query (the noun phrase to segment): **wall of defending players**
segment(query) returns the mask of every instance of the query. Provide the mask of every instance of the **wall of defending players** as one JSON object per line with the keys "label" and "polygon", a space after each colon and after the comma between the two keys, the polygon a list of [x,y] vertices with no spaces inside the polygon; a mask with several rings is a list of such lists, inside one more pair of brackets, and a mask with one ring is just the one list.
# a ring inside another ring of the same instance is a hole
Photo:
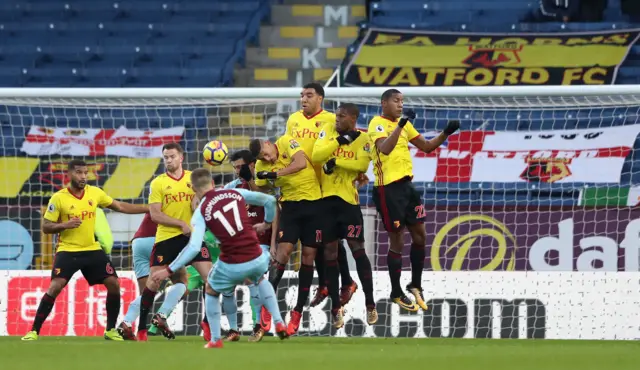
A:
{"label": "wall of defending players", "polygon": [[[346,326],[337,332],[330,326],[330,315],[325,304],[305,311],[305,325],[300,328],[299,336],[329,336],[400,337],[520,338],[634,340],[638,338],[638,329],[634,324],[640,316],[640,294],[637,289],[638,273],[583,272],[436,272],[424,274],[425,297],[430,308],[426,313],[403,313],[388,301],[390,287],[386,273],[374,273],[374,287],[380,319],[374,326],[366,326],[364,297],[357,293],[347,307]],[[105,292],[103,286],[89,287],[83,278],[73,278],[64,292],[59,296],[54,310],[42,330],[43,335],[103,335],[106,318],[104,307]],[[21,335],[30,327],[40,297],[48,284],[50,271],[0,271],[0,335]],[[177,334],[200,335],[198,324],[202,310],[199,304],[199,292],[192,292],[187,302],[181,302],[170,318],[170,323]],[[278,292],[281,312],[295,302],[296,274],[288,271]],[[249,334],[251,328],[251,314],[246,286],[238,290],[240,329]],[[123,294],[122,314],[127,308],[127,304],[138,294],[134,274],[130,271],[119,272]],[[156,305],[163,300],[159,295]],[[223,318],[223,329],[227,324]]]}

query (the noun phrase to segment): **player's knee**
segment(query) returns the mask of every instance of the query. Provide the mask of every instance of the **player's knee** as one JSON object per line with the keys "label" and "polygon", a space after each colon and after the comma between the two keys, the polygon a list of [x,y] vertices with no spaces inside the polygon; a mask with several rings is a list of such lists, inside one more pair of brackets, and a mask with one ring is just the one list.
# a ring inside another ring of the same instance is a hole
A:
{"label": "player's knee", "polygon": [[328,261],[335,260],[338,258],[338,250],[336,245],[336,248],[325,248],[324,253],[324,259]]}
{"label": "player's knee", "polygon": [[424,227],[424,225],[420,224],[416,225],[412,225],[409,229],[411,235],[412,243],[412,244],[417,245],[426,245],[426,231]]}
{"label": "player's knee", "polygon": [[67,281],[63,279],[62,279],[57,278],[52,280],[47,291],[47,294],[52,297],[55,298],[59,295],[62,290],[66,285]]}
{"label": "player's knee", "polygon": [[219,295],[219,293],[214,290],[208,285],[206,285],[205,290],[205,292],[206,294],[214,297],[218,297]]}
{"label": "player's knee", "polygon": [[348,241],[348,245],[350,249],[352,252],[353,253],[358,251],[364,249],[364,245],[362,242],[356,241]]}
{"label": "player's knee", "polygon": [[120,295],[120,287],[118,279],[114,277],[109,277],[104,280],[104,284],[107,290],[108,295],[109,294],[115,294]]}
{"label": "player's knee", "polygon": [[401,230],[396,232],[389,232],[388,235],[389,233],[390,250],[391,250],[396,253],[402,253],[404,245],[404,234]]}

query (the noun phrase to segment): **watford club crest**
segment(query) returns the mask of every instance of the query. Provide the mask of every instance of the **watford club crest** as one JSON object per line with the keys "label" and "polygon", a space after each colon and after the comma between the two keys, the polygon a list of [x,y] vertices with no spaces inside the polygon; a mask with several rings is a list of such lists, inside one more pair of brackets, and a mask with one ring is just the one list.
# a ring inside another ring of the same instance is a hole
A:
{"label": "watford club crest", "polygon": [[322,122],[320,122],[316,121],[315,124],[315,125],[318,129],[322,124]]}
{"label": "watford club crest", "polygon": [[497,43],[499,44],[475,45],[469,45],[470,54],[462,63],[470,67],[487,68],[502,66],[502,67],[519,65],[521,61],[519,55],[523,48],[523,46],[516,43]]}
{"label": "watford club crest", "polygon": [[93,206],[93,200],[89,199],[91,200],[88,200],[88,202],[89,206]]}
{"label": "watford club crest", "polygon": [[520,176],[521,179],[530,182],[538,182],[553,183],[563,179],[571,175],[571,172],[568,166],[569,161],[558,159],[536,159],[531,161],[530,159],[527,167]]}

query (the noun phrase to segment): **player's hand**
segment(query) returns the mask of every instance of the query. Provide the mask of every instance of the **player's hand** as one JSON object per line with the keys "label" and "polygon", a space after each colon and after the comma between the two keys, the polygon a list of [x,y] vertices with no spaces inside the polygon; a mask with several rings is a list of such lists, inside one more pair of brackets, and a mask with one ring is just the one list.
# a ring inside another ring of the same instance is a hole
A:
{"label": "player's hand", "polygon": [[448,121],[447,125],[443,131],[444,134],[445,132],[445,135],[449,136],[456,132],[459,128],[460,126],[460,122],[457,120],[450,120],[452,121]]}
{"label": "player's hand", "polygon": [[257,232],[256,233],[260,235],[271,229],[272,225],[273,224],[269,223],[263,222],[264,223],[260,223],[253,225],[253,229]]}
{"label": "player's hand", "polygon": [[351,143],[357,139],[361,134],[361,132],[357,130],[353,130],[349,131],[343,135],[337,137],[336,139],[340,145],[346,145]]}
{"label": "player's hand", "polygon": [[72,218],[72,219],[65,223],[66,227],[66,229],[74,229],[78,227],[82,224],[82,220],[78,218]]}
{"label": "player's hand", "polygon": [[416,116],[415,112],[412,110],[408,110],[404,112],[402,117],[401,118],[398,123],[398,126],[402,128],[406,125],[409,120],[414,120]]}
{"label": "player's hand", "polygon": [[185,236],[189,236],[191,234],[191,230],[190,226],[186,223],[183,222],[181,226],[181,230],[182,232]]}
{"label": "player's hand", "polygon": [[247,182],[251,182],[249,181],[253,180],[253,175],[250,168],[248,164],[243,164],[245,165],[242,165],[240,170],[239,173],[239,177]]}
{"label": "player's hand", "polygon": [[275,244],[270,246],[270,250],[269,251],[272,263],[274,260],[275,262],[277,248]]}
{"label": "player's hand", "polygon": [[256,176],[259,179],[277,179],[277,176],[278,178],[277,172],[261,171],[257,173]]}
{"label": "player's hand", "polygon": [[162,282],[170,276],[169,270],[167,269],[161,269],[161,270],[154,272],[151,277],[152,280],[157,283],[161,283]]}
{"label": "player's hand", "polygon": [[357,187],[357,188],[361,188],[365,186],[369,183],[370,180],[366,174],[367,173],[360,173],[356,179]]}
{"label": "player's hand", "polygon": [[323,166],[323,170],[325,174],[329,175],[333,173],[336,166],[336,158],[331,158],[330,160],[326,162]]}

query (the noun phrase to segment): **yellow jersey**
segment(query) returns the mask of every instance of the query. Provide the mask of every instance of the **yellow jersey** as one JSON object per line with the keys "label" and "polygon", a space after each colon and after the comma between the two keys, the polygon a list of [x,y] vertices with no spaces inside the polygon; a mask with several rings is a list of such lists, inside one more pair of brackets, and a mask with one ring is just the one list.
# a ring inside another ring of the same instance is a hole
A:
{"label": "yellow jersey", "polygon": [[[318,139],[320,131],[325,124],[335,124],[335,114],[324,110],[322,110],[308,118],[301,110],[290,115],[286,125],[286,134],[292,136],[295,140],[299,142],[306,155],[311,158],[316,140]],[[321,178],[322,170],[322,166],[313,165],[319,180]]]}
{"label": "yellow jersey", "polygon": [[387,185],[406,177],[413,177],[412,164],[412,158],[409,149],[409,145],[410,141],[421,135],[414,127],[411,122],[407,122],[402,131],[396,145],[391,152],[387,155],[380,153],[375,144],[377,140],[387,138],[397,126],[398,120],[392,121],[382,116],[376,116],[371,120],[367,131],[371,141],[372,151],[373,170],[376,179],[375,186],[380,186]]}
{"label": "yellow jersey", "polygon": [[318,138],[323,126],[328,123],[335,124],[335,114],[324,110],[322,110],[312,116],[308,117],[300,110],[290,115],[287,121],[285,134],[289,135],[299,143],[306,154],[310,159],[313,151],[315,142]]}
{"label": "yellow jersey", "polygon": [[[307,167],[296,173],[290,175],[279,177],[272,182],[273,186],[280,188],[281,201],[319,200],[322,196],[319,181],[309,158],[305,153],[305,157],[308,163]],[[261,160],[257,160],[255,168],[256,173],[262,171],[267,171],[272,172],[281,170],[291,164],[293,155],[303,150],[300,143],[288,135],[284,135],[277,140],[275,144],[278,152],[278,158],[274,164]],[[256,186],[267,186],[270,180],[262,179],[256,179]]]}
{"label": "yellow jersey", "polygon": [[357,188],[355,182],[359,174],[367,171],[369,164],[371,160],[370,155],[371,145],[368,135],[363,133],[353,142],[347,145],[340,146],[336,139],[339,135],[334,124],[326,124],[320,133],[318,139],[315,144],[312,159],[314,163],[322,165],[332,158],[336,158],[336,166],[334,172],[328,175],[322,172],[320,181],[323,197],[338,196],[347,202],[354,205],[358,205],[359,201]]}
{"label": "yellow jersey", "polygon": [[79,252],[101,250],[100,244],[95,238],[96,209],[99,207],[103,208],[111,205],[114,200],[101,189],[90,185],[85,185],[84,191],[80,197],[77,197],[70,192],[68,188],[60,190],[53,194],[48,204],[47,209],[44,215],[44,219],[53,222],[59,223],[66,222],[74,218],[79,218],[82,222],[80,226],[74,229],[62,230],[59,235],[57,248],[57,252]]}
{"label": "yellow jersey", "polygon": [[[191,206],[195,194],[192,188],[190,178],[192,172],[184,169],[181,178],[175,178],[166,173],[158,176],[152,181],[150,187],[149,204],[161,203],[161,209],[164,214],[173,218],[181,220],[189,225],[193,214]],[[168,226],[158,224],[155,243],[163,241],[182,234],[182,230],[178,227]]]}

